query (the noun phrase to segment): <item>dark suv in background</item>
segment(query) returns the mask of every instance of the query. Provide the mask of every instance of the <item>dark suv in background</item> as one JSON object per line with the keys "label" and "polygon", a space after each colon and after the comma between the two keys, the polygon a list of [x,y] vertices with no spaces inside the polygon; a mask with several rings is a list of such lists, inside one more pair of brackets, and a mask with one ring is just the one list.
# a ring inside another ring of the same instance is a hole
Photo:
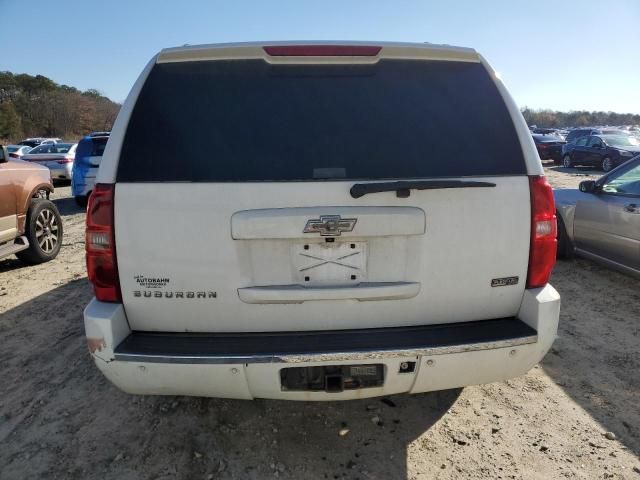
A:
{"label": "dark suv in background", "polygon": [[581,129],[575,129],[570,131],[566,137],[566,143],[572,143],[576,141],[576,140],[582,137],[589,136],[593,134],[600,134],[601,132],[600,130],[591,128],[583,128]]}
{"label": "dark suv in background", "polygon": [[568,143],[563,150],[563,166],[568,168],[577,165],[587,165],[597,167],[606,172],[610,171],[617,166],[632,158],[640,153],[640,142],[637,138],[625,135],[591,135],[578,138],[574,143]]}

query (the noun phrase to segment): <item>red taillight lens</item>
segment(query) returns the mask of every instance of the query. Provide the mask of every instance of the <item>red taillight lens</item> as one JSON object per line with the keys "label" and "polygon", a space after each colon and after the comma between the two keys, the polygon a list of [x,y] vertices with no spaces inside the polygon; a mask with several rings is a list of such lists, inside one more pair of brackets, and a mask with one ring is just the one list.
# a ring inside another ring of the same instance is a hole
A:
{"label": "red taillight lens", "polygon": [[557,240],[557,227],[555,211],[555,205],[552,188],[544,176],[529,176],[531,203],[531,238],[527,282],[526,288],[535,288],[542,287],[547,283],[556,260]]}
{"label": "red taillight lens", "polygon": [[64,164],[71,163],[73,162],[73,158],[71,157],[66,157],[63,159],[56,162],[59,164]]}
{"label": "red taillight lens", "polygon": [[89,280],[93,285],[96,298],[101,301],[108,302],[121,302],[121,293],[117,270],[114,229],[114,200],[115,184],[97,184],[89,198],[86,217],[86,261]]}
{"label": "red taillight lens", "polygon": [[380,51],[382,47],[378,46],[348,45],[285,45],[281,46],[267,46],[263,47],[264,51],[271,56],[376,56]]}
{"label": "red taillight lens", "polygon": [[9,157],[15,158],[19,158],[19,155],[15,153],[9,153]]}

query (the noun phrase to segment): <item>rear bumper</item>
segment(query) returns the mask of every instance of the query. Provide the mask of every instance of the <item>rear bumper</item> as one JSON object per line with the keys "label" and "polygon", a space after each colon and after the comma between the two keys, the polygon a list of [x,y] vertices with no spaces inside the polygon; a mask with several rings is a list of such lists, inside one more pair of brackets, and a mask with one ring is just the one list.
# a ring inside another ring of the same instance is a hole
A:
{"label": "rear bumper", "polygon": [[71,171],[71,164],[65,164],[61,165],[55,165],[57,166],[49,165],[51,177],[53,180],[62,179],[70,180],[72,176]]}
{"label": "rear bumper", "polygon": [[[417,327],[324,332],[294,332],[263,334],[156,334],[130,331],[122,305],[101,303],[94,299],[86,308],[84,314],[88,345],[97,366],[114,384],[126,392],[138,394],[189,395],[246,399],[261,398],[300,400],[343,400],[401,393],[415,393],[452,388],[503,380],[523,374],[542,359],[551,346],[557,334],[560,300],[558,293],[549,284],[544,288],[526,291],[517,318]],[[383,386],[338,392],[310,391],[282,391],[279,372],[282,368],[330,365],[369,364],[384,364],[385,376]],[[415,362],[415,371],[400,374],[400,365],[405,362]]]}

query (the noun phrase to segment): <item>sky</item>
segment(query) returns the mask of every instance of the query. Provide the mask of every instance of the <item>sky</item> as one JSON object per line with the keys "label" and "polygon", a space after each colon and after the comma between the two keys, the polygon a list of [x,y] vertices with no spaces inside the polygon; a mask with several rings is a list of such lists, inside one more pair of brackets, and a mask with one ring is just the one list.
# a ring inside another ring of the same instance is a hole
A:
{"label": "sky", "polygon": [[147,61],[162,48],[187,44],[274,40],[355,40],[429,42],[471,47],[480,52],[499,73],[520,107],[545,108],[556,110],[599,110],[640,114],[640,0],[554,0],[435,0],[431,1],[323,0],[218,1],[84,0],[60,0],[54,4],[49,0],[0,0],[0,16],[3,26],[0,42],[0,71],[45,75],[60,84],[67,84],[83,90],[94,88],[116,101],[122,102]]}

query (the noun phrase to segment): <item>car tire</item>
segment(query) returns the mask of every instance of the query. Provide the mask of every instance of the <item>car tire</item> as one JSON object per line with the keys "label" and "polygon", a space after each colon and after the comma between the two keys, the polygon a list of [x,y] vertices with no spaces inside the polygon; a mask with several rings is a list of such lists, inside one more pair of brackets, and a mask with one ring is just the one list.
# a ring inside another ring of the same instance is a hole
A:
{"label": "car tire", "polygon": [[614,164],[610,157],[605,157],[602,161],[600,166],[602,171],[607,172],[611,171],[614,167]]}
{"label": "car tire", "polygon": [[568,260],[574,258],[574,247],[572,242],[568,235],[564,222],[562,218],[558,212],[556,212],[557,218],[558,233],[557,237],[558,241],[557,248],[557,257],[562,259],[566,259]]}
{"label": "car tire", "polygon": [[569,155],[565,155],[562,160],[563,167],[567,168],[571,168],[573,167],[573,163],[570,156]]}
{"label": "car tire", "polygon": [[63,235],[63,230],[62,219],[56,206],[51,201],[44,199],[33,199],[27,213],[25,234],[29,242],[29,248],[17,253],[16,256],[22,261],[29,264],[37,264],[49,261],[55,258],[58,254],[62,245]]}
{"label": "car tire", "polygon": [[86,208],[88,201],[88,196],[76,196],[75,198],[74,196],[75,203],[80,207]]}

